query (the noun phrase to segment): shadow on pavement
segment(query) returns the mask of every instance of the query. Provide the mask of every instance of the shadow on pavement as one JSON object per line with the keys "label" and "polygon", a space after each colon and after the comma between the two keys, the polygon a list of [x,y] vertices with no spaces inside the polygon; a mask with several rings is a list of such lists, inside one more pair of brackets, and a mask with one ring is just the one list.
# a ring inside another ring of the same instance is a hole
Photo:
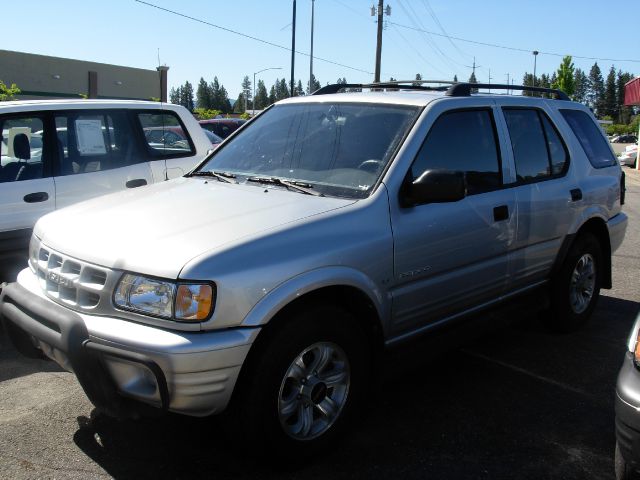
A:
{"label": "shadow on pavement", "polygon": [[218,479],[281,478],[484,478],[488,479],[557,478],[569,479],[612,478],[614,438],[613,386],[623,357],[627,335],[639,309],[639,303],[603,296],[591,322],[578,332],[562,335],[549,334],[532,315],[513,312],[505,317],[483,317],[461,327],[406,344],[386,354],[386,361],[369,401],[367,416],[329,452],[295,471],[277,472],[248,462],[246,452],[232,450],[218,418],[197,419],[174,415],[137,421],[119,421],[98,415],[91,419],[81,417],[73,441],[113,478],[176,478],[205,477]]}

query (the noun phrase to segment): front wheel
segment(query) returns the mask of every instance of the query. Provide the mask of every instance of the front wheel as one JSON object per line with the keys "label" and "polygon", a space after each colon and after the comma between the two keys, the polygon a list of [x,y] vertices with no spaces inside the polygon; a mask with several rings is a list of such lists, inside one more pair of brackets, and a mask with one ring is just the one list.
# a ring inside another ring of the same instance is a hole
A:
{"label": "front wheel", "polygon": [[268,332],[252,353],[242,374],[240,389],[235,409],[238,426],[242,432],[245,446],[253,444],[253,451],[266,453],[270,460],[295,458],[299,460],[313,455],[335,443],[339,436],[356,412],[369,375],[367,338],[351,315],[338,307],[318,306],[294,314]]}
{"label": "front wheel", "polygon": [[600,291],[602,274],[602,251],[597,238],[592,233],[584,233],[579,236],[571,247],[562,266],[553,279],[552,283],[551,306],[551,315],[546,320],[547,325],[554,330],[562,332],[568,332],[576,329],[586,322],[595,308]]}

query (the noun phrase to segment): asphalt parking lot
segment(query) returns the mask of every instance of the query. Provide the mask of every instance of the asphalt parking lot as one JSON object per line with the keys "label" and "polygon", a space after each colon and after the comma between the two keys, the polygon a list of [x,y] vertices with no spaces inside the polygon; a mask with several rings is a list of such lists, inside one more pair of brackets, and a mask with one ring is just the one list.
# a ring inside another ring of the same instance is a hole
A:
{"label": "asphalt parking lot", "polygon": [[[614,254],[614,290],[604,291],[590,324],[574,334],[558,335],[548,333],[535,316],[520,308],[499,316],[488,316],[475,320],[473,324],[405,345],[388,353],[378,387],[369,400],[369,413],[334,450],[306,465],[276,470],[248,463],[242,453],[230,448],[219,419],[197,419],[175,416],[137,421],[120,421],[97,415],[72,376],[49,362],[20,358],[0,331],[0,478],[213,478],[217,479],[282,478],[311,479],[321,478],[576,479],[613,479],[614,423],[613,399],[616,376],[624,354],[626,338],[640,307],[640,174],[627,168],[627,211],[630,221],[624,245]],[[3,280],[13,274],[5,269]]]}

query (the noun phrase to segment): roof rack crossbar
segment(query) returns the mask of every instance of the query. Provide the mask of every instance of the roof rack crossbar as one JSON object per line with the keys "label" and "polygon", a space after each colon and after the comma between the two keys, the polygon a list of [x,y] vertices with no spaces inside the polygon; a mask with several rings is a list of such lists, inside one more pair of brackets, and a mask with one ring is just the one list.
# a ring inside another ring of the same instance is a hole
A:
{"label": "roof rack crossbar", "polygon": [[[400,81],[393,81],[362,84],[332,84],[324,86],[312,93],[312,95],[318,95],[338,93],[340,90],[347,89],[395,89],[412,90],[435,91],[444,91],[448,89],[450,85],[455,85],[455,82],[443,80],[404,80]],[[426,86],[425,83],[441,84],[438,86]]]}
{"label": "roof rack crossbar", "polygon": [[540,87],[517,85],[497,84],[469,83],[465,82],[452,85],[447,91],[445,95],[457,97],[464,96],[470,96],[473,89],[478,89],[480,88],[496,90],[517,90],[553,94],[560,100],[570,100],[566,93],[558,89]]}

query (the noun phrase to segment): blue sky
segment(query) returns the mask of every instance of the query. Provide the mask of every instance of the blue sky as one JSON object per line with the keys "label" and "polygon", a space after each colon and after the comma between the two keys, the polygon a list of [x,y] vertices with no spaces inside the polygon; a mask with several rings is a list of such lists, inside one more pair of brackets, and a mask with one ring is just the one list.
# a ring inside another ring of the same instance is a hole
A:
{"label": "blue sky", "polygon": [[[537,74],[550,73],[558,68],[562,57],[550,53],[596,57],[605,77],[612,64],[618,69],[640,75],[640,0],[583,1],[519,0],[385,0],[392,10],[383,35],[382,78],[413,79],[416,73],[431,79],[468,79],[475,55],[478,81],[488,81],[490,68],[493,83],[507,83],[507,74],[519,84],[525,71],[533,71],[533,49],[538,50]],[[89,1],[85,0],[33,0],[23,22],[5,18],[2,29],[3,49],[153,69],[158,65],[158,47],[161,63],[169,65],[169,86],[176,86],[188,80],[195,84],[203,77],[210,82],[216,75],[234,99],[240,91],[243,77],[268,67],[282,67],[258,74],[269,88],[275,79],[290,76],[290,52],[155,9],[132,0]],[[323,85],[345,76],[349,82],[368,82],[373,80],[376,28],[370,9],[377,0],[315,0],[314,55],[346,66],[340,66],[316,59],[313,72]],[[156,5],[289,48],[291,43],[291,20],[292,0],[180,0],[148,0]],[[309,53],[311,0],[297,0],[297,27],[296,50]],[[297,53],[295,75],[305,86],[309,76],[309,57]],[[519,51],[490,47],[420,32],[415,29],[486,43],[523,49]],[[588,71],[595,60],[574,58],[575,66]]]}

